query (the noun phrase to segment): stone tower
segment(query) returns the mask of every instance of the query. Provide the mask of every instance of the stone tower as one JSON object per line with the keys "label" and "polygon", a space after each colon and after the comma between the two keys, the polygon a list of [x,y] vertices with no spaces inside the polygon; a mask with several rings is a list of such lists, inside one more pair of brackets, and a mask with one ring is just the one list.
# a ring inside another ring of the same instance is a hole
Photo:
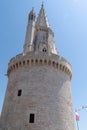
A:
{"label": "stone tower", "polygon": [[56,50],[55,47],[54,38],[54,34],[52,30],[50,28],[43,4],[42,4],[37,20],[35,20],[35,13],[33,8],[31,12],[30,13],[28,19],[27,31],[26,34],[23,53],[18,55],[10,60],[8,67],[7,76],[8,74],[8,83],[4,102],[0,120],[0,130],[75,130],[74,123],[74,116],[73,111],[71,94],[70,87],[70,81],[72,77],[72,73],[71,66],[64,58],[59,56],[59,54]]}

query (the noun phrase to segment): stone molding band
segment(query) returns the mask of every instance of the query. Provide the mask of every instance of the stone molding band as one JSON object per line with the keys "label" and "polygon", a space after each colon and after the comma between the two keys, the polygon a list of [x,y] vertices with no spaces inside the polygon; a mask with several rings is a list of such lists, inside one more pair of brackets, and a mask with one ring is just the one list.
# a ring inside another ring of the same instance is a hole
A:
{"label": "stone molding band", "polygon": [[17,62],[19,61],[13,63],[12,65],[10,64],[8,68],[7,75],[9,76],[11,72],[12,71],[18,69],[20,67],[30,67],[40,65],[40,66],[43,65],[54,67],[54,68],[62,71],[66,73],[66,75],[67,73],[71,80],[72,76],[72,73],[68,68],[67,66],[61,63],[58,63],[56,60],[56,62],[51,60],[43,59],[28,59],[26,60],[21,61]]}

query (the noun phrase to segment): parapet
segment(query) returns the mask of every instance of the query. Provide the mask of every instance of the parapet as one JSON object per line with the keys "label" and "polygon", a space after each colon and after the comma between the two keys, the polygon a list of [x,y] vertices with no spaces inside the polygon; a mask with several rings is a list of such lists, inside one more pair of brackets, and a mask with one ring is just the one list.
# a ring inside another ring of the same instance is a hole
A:
{"label": "parapet", "polygon": [[29,68],[33,66],[49,66],[61,71],[62,71],[67,74],[70,78],[71,80],[72,76],[72,73],[71,66],[68,62],[67,60],[62,57],[58,56],[60,55],[51,54],[49,57],[49,55],[45,53],[45,54],[41,52],[41,53],[38,54],[37,52],[37,54],[33,52],[30,53],[26,55],[20,54],[15,57],[11,59],[8,65],[8,69],[7,74],[9,78],[10,73],[14,70],[16,70],[21,67],[29,67]]}

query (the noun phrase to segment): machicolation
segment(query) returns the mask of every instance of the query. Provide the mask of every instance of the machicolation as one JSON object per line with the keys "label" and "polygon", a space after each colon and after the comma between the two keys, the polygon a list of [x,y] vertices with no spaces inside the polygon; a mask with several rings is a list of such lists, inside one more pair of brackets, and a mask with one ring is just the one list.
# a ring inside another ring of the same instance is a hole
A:
{"label": "machicolation", "polygon": [[71,66],[64,58],[59,56],[59,57],[57,56],[56,58],[56,55],[53,55],[49,57],[45,55],[46,56],[40,55],[40,56],[39,58],[38,54],[34,56],[34,54],[32,55],[33,54],[28,55],[30,54],[23,56],[23,54],[19,54],[21,55],[18,55],[14,58],[11,59],[9,64],[7,73],[8,75],[8,77],[11,72],[12,71],[18,69],[20,67],[27,67],[38,66],[42,66],[40,65],[45,66],[43,65],[48,66],[49,66],[64,72],[70,77],[71,80],[72,77]]}

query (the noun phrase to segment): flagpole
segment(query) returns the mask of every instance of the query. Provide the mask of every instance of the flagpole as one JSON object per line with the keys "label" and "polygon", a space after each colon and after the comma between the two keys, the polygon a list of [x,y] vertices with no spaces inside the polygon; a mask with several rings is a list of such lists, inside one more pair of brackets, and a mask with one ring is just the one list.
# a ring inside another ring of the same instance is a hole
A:
{"label": "flagpole", "polygon": [[78,120],[77,123],[77,130],[79,130]]}

